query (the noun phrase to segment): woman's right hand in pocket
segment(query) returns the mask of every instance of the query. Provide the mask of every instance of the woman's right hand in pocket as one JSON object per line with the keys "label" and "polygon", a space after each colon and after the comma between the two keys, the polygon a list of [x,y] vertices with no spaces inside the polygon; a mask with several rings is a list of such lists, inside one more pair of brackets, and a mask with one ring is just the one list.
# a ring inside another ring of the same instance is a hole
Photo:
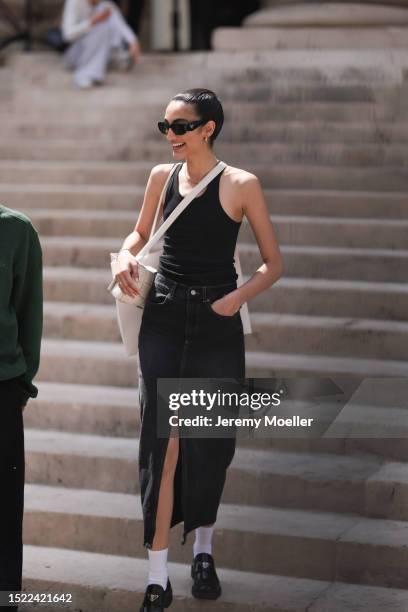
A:
{"label": "woman's right hand in pocket", "polygon": [[136,297],[138,294],[136,281],[139,279],[138,266],[136,259],[129,251],[126,250],[119,253],[117,261],[117,267],[118,271],[114,277],[123,293],[131,297]]}

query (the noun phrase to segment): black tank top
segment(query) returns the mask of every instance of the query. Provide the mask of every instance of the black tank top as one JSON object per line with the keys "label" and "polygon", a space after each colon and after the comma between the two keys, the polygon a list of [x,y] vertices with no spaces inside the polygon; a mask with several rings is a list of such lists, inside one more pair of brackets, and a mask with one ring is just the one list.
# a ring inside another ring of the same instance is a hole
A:
{"label": "black tank top", "polygon": [[[234,264],[234,252],[241,223],[234,220],[223,210],[219,197],[219,186],[222,171],[209,183],[203,194],[195,198],[171,225],[164,234],[162,254],[160,258],[158,270],[161,274],[181,283],[189,285],[208,285],[229,283],[235,281],[238,277]],[[164,221],[183,198],[179,193],[178,184],[178,176],[182,166],[180,164],[169,181],[163,208],[163,215]]]}

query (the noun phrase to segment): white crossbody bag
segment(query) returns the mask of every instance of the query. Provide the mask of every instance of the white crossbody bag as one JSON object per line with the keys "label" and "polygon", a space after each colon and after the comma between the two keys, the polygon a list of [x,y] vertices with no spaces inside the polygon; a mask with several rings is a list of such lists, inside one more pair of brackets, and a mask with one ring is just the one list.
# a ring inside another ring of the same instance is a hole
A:
{"label": "white crossbody bag", "polygon": [[[144,246],[135,256],[138,266],[139,278],[136,282],[139,294],[134,297],[124,294],[115,280],[115,276],[118,270],[118,253],[111,253],[111,268],[113,279],[107,288],[115,299],[118,324],[121,336],[127,355],[131,356],[138,353],[138,339],[145,301],[154,279],[159,264],[159,260],[162,250],[162,243],[159,242],[168,228],[190,203],[207,185],[213,179],[227,166],[220,160],[217,165],[186,195],[155,233],[158,218],[158,214],[171,177],[181,162],[174,164],[168,176],[159,199],[148,242]],[[244,334],[252,333],[251,325],[247,303],[245,301],[240,310]],[[243,283],[242,271],[239,257],[238,246],[236,246],[234,255],[236,271],[238,276],[237,287]]]}

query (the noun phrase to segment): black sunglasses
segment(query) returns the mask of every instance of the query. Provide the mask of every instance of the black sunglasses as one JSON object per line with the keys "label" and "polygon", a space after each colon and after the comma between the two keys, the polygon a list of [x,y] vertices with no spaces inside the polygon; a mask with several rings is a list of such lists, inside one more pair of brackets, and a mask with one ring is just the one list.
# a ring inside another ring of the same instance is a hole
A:
{"label": "black sunglasses", "polygon": [[170,125],[167,120],[158,122],[158,128],[160,132],[166,135],[169,129],[171,128],[175,135],[184,135],[187,131],[191,131],[195,129],[199,126],[207,122],[206,120],[201,119],[195,121],[178,123],[174,122]]}

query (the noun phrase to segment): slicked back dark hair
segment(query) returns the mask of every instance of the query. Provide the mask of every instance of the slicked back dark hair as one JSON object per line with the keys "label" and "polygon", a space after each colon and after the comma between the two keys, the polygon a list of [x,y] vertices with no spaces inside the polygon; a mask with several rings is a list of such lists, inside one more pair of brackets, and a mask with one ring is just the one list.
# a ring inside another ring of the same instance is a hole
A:
{"label": "slicked back dark hair", "polygon": [[221,130],[224,120],[224,115],[222,105],[220,101],[214,92],[208,89],[198,88],[191,88],[175,95],[172,99],[194,105],[196,113],[200,119],[208,121],[213,120],[216,124],[214,132],[209,138],[210,147],[212,147],[214,142]]}

